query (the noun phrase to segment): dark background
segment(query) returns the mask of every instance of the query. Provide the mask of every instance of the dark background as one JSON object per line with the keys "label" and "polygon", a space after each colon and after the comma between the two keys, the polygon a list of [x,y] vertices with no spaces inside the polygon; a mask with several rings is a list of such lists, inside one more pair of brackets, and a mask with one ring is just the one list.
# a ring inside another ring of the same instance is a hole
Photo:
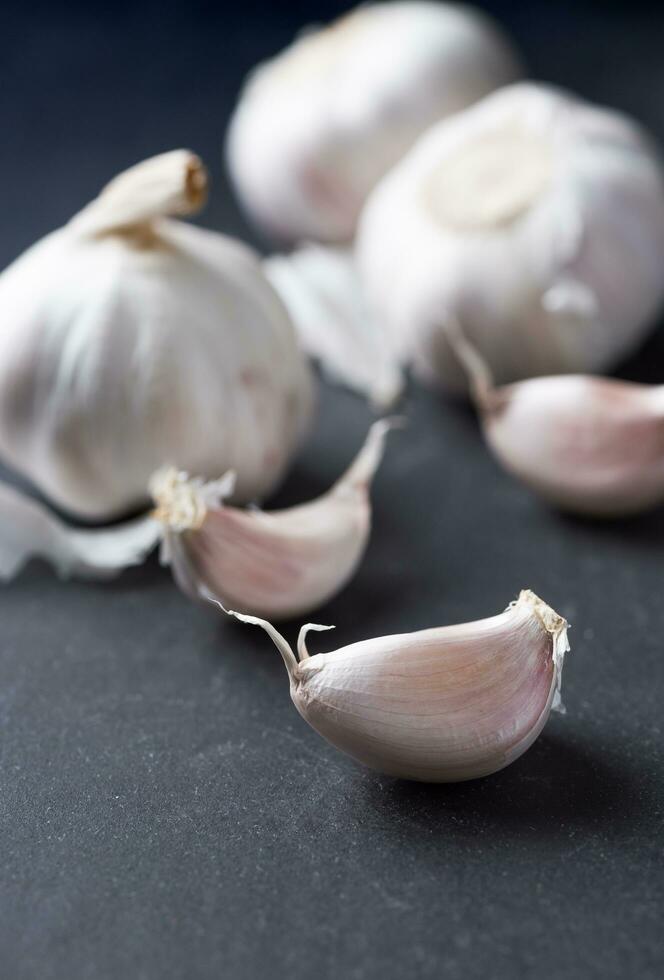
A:
{"label": "dark background", "polygon": [[[3,980],[141,978],[369,978],[656,977],[662,969],[662,814],[664,787],[660,706],[664,676],[664,513],[605,525],[563,517],[547,509],[502,473],[484,449],[471,413],[415,389],[408,397],[409,431],[394,436],[375,488],[375,534],[354,584],[315,618],[338,625],[335,636],[315,641],[318,650],[383,633],[462,621],[499,612],[524,585],[533,588],[574,624],[563,687],[568,716],[553,718],[531,752],[501,774],[467,785],[432,787],[399,782],[362,770],[327,746],[301,721],[290,703],[283,664],[265,636],[190,605],[154,561],[107,587],[61,583],[38,563],[0,594],[0,974]],[[344,4],[244,2],[235,8],[213,3],[3,3],[0,16],[0,266],[77,210],[116,172],[143,157],[183,144],[201,153],[211,168],[215,188],[203,224],[249,236],[224,179],[220,149],[223,129],[244,73],[257,61],[285,45],[300,25],[344,10]],[[664,14],[638,2],[620,5],[597,2],[487,3],[520,44],[533,74],[634,114],[664,140]],[[323,387],[317,428],[277,502],[294,503],[324,489],[357,450],[371,417],[353,396]],[[660,333],[620,373],[659,382],[664,374],[664,344]]]}

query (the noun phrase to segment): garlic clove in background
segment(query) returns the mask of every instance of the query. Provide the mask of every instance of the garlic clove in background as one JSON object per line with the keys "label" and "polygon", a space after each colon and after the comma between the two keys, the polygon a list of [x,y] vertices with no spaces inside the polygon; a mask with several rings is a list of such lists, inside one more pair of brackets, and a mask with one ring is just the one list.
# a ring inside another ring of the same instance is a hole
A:
{"label": "garlic clove in background", "polygon": [[514,53],[500,30],[481,12],[472,8],[431,2],[363,4],[327,27],[303,32],[288,49],[251,72],[231,121],[227,139],[227,163],[238,194],[252,217],[272,235],[287,242],[308,239],[331,242],[351,241],[361,207],[373,186],[404,154],[427,126],[468,106],[491,91],[515,79],[520,73]]}
{"label": "garlic clove in background", "polygon": [[208,476],[231,468],[237,472],[237,500],[261,499],[279,483],[312,417],[312,380],[286,310],[262,272],[258,258],[249,248],[224,236],[168,217],[196,211],[205,199],[207,176],[199,158],[181,149],[145,161],[121,175],[67,225],[38,242],[0,275],[0,306],[4,314],[0,338],[0,456],[63,509],[89,519],[105,520],[147,504],[146,489],[151,473],[175,458],[192,471]]}
{"label": "garlic clove in background", "polygon": [[141,564],[146,556],[157,544],[161,536],[161,528],[157,521],[147,515],[114,527],[96,529],[80,528],[67,525],[40,503],[7,484],[0,483],[0,580],[6,582],[18,575],[31,559],[40,558],[52,564],[63,578],[95,579],[101,580],[113,577],[131,565]]}
{"label": "garlic clove in background", "polygon": [[524,591],[501,615],[471,623],[367,640],[327,653],[309,656],[306,646],[307,631],[330,628],[309,624],[302,627],[298,644],[299,662],[286,640],[267,621],[233,612],[239,620],[264,627],[282,654],[289,675],[291,698],[302,717],[331,744],[365,765],[392,776],[427,782],[456,782],[488,775],[508,766],[528,749],[544,727],[552,708],[560,709],[560,686],[564,656],[568,649],[566,621],[530,591]]}
{"label": "garlic clove in background", "polygon": [[370,484],[383,455],[385,436],[395,421],[381,420],[373,424],[364,445],[350,467],[326,494],[308,503],[279,511],[243,510],[222,503],[233,490],[232,473],[209,485],[172,468],[160,471],[152,477],[151,490],[156,506],[154,515],[163,525],[162,563],[170,564],[178,586],[193,599],[213,598],[246,611],[281,619],[313,611],[337,593],[348,583],[364,554],[371,528]]}
{"label": "garlic clove in background", "polygon": [[327,376],[368,398],[376,409],[383,410],[392,406],[402,393],[404,385],[403,370],[384,333],[376,328],[364,303],[362,289],[351,249],[308,244],[287,255],[273,255],[264,260],[263,270],[289,311],[304,350],[319,362]]}
{"label": "garlic clove in background", "polygon": [[542,377],[495,388],[486,363],[457,327],[448,324],[448,334],[451,345],[467,372],[487,443],[504,467],[538,494],[562,509],[583,514],[608,517],[638,512],[664,502],[664,386],[654,387],[612,379],[578,375]]}
{"label": "garlic clove in background", "polygon": [[664,179],[660,163],[642,129],[621,114],[592,106],[562,91],[542,85],[522,83],[492,94],[476,105],[432,127],[373,191],[362,213],[355,244],[360,278],[376,328],[386,331],[393,349],[425,381],[460,391],[464,380],[446,338],[445,319],[454,316],[488,363],[498,383],[537,375],[606,370],[644,338],[664,300]]}

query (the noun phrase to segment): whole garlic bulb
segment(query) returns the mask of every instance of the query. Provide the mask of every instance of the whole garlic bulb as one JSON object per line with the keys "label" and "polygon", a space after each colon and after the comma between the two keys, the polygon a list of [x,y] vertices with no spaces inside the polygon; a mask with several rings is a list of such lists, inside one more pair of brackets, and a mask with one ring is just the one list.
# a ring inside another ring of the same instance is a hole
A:
{"label": "whole garlic bulb", "polygon": [[528,589],[523,591],[503,614],[471,623],[370,639],[327,653],[309,656],[306,646],[307,631],[331,628],[314,624],[302,626],[298,642],[299,661],[283,636],[266,620],[231,612],[239,620],[263,627],[280,651],[289,675],[291,698],[302,717],[329,742],[363,764],[395,777],[430,782],[456,782],[485,776],[504,768],[525,752],[541,732],[552,708],[561,710],[560,689],[564,655],[569,650],[566,621]]}
{"label": "whole garlic bulb", "polygon": [[399,2],[363,5],[327,27],[305,33],[278,56],[251,73],[230,125],[227,146],[228,165],[239,195],[256,221],[279,239],[295,241],[306,238],[340,243],[352,239],[359,211],[372,187],[403,155],[430,124],[461,109],[519,76],[516,60],[506,40],[488,18],[472,8],[431,2]]}
{"label": "whole garlic bulb", "polygon": [[457,389],[464,380],[446,339],[444,324],[453,315],[488,362],[498,383],[534,375],[605,370],[642,339],[664,300],[664,177],[651,147],[638,126],[619,114],[589,105],[561,91],[525,82],[492,95],[477,105],[432,128],[373,192],[363,213],[356,242],[359,271],[376,324],[388,331],[390,342],[424,379]]}
{"label": "whole garlic bulb", "polygon": [[258,260],[249,249],[227,237],[166,217],[195,211],[205,200],[207,177],[199,158],[180,149],[148,160],[120,175],[71,222],[34,245],[0,276],[0,308],[4,312],[0,339],[0,455],[61,507],[87,518],[106,519],[146,501],[148,481],[154,470],[175,460],[195,472],[210,475],[231,468],[237,472],[237,499],[246,500],[264,495],[279,481],[308,421],[312,402],[311,379],[285,308],[262,273]]}

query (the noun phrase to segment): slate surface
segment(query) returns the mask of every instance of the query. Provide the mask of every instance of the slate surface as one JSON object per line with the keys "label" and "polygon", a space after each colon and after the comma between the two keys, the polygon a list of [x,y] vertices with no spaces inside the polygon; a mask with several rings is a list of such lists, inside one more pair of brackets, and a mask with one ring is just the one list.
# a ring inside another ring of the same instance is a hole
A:
{"label": "slate surface", "polygon": [[[656,977],[664,964],[661,923],[664,778],[661,732],[664,617],[661,598],[664,513],[609,525],[573,520],[548,511],[498,469],[481,444],[472,415],[415,390],[408,397],[409,431],[394,437],[375,489],[376,519],[372,544],[353,586],[316,617],[337,625],[336,635],[315,640],[317,650],[373,635],[471,619],[497,612],[525,585],[534,588],[574,624],[563,686],[568,716],[553,718],[534,748],[508,771],[476,783],[436,788],[398,782],[363,771],[328,747],[300,720],[290,702],[282,664],[264,635],[190,606],[154,561],[105,588],[61,583],[39,564],[0,594],[0,974],[4,980],[299,978]],[[118,170],[140,158],[177,145],[191,145],[209,161],[215,181],[214,197],[202,223],[240,233],[245,230],[223,179],[219,149],[222,128],[243,74],[255,61],[285,43],[299,23],[334,13],[334,2],[282,5],[246,0],[233,12],[212,4],[4,4],[0,13],[0,261],[3,265],[37,237],[63,222]],[[621,6],[598,3],[492,4],[522,44],[534,73],[635,113],[664,139],[663,17],[637,2]],[[325,488],[359,446],[371,417],[349,394],[322,388],[318,426],[278,500],[293,503]],[[664,367],[661,335],[622,371],[628,376],[661,381]]]}

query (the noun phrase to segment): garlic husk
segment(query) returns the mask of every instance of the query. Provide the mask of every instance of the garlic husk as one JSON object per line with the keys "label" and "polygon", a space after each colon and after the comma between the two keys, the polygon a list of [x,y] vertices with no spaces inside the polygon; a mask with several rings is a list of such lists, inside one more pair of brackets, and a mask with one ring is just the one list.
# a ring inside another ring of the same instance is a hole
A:
{"label": "garlic husk", "polygon": [[373,192],[363,212],[357,236],[356,253],[362,285],[377,328],[386,330],[397,353],[426,381],[457,391],[464,381],[446,339],[445,322],[455,316],[488,363],[498,383],[544,374],[599,371],[610,367],[645,336],[664,300],[661,257],[664,252],[664,183],[661,166],[646,136],[634,122],[614,112],[592,106],[564,92],[540,84],[513,85],[431,128]]}
{"label": "garlic husk", "polygon": [[280,296],[289,312],[304,350],[318,361],[327,376],[368,398],[376,409],[383,410],[393,405],[403,391],[404,379],[402,368],[384,332],[376,329],[363,298],[363,293],[352,251],[348,248],[323,246],[310,243],[288,254],[271,255],[263,264],[264,272]]}
{"label": "garlic husk", "polygon": [[301,34],[289,48],[251,72],[231,121],[227,141],[227,161],[237,192],[250,213],[269,233],[287,242],[308,239],[332,242],[351,241],[361,207],[372,188],[432,123],[460,110],[519,75],[518,63],[506,39],[489,19],[474,8],[428,2],[364,4],[328,26]]}
{"label": "garlic husk", "polygon": [[262,273],[258,259],[248,248],[224,236],[166,217],[198,209],[205,197],[206,173],[198,157],[181,149],[147,160],[118,177],[70,223],[34,245],[0,275],[0,306],[3,310],[3,329],[0,335],[0,455],[62,508],[90,519],[105,520],[145,504],[147,483],[154,470],[176,458],[191,471],[209,475],[231,468],[237,472],[237,500],[259,499],[277,485],[308,424],[312,409],[311,377],[286,310]]}
{"label": "garlic husk", "polygon": [[383,456],[385,437],[396,420],[381,420],[373,424],[363,446],[350,467],[326,494],[309,503],[282,510],[267,512],[256,509],[242,510],[223,503],[232,490],[232,473],[211,484],[188,479],[186,474],[172,468],[156,473],[150,484],[156,507],[154,515],[163,525],[162,563],[171,565],[175,580],[183,591],[194,599],[214,599],[247,612],[282,619],[311,612],[340,591],[351,578],[364,554],[371,528],[370,484]]}
{"label": "garlic husk", "polygon": [[63,578],[104,579],[113,577],[129,566],[142,563],[146,556],[157,544],[161,536],[160,524],[147,515],[117,526],[97,529],[79,528],[67,525],[42,504],[9,485],[0,483],[0,580],[8,581],[17,575],[32,558],[40,558],[50,563]]}
{"label": "garlic husk", "polygon": [[467,371],[486,441],[504,467],[539,495],[564,510],[588,515],[610,517],[639,512],[664,502],[664,387],[582,375],[566,375],[538,378],[494,388],[489,369],[477,350],[468,342],[458,326],[449,324],[448,340]]}
{"label": "garlic husk", "polygon": [[524,590],[503,614],[477,622],[367,640],[327,653],[309,656],[305,645],[308,630],[330,628],[309,624],[302,628],[298,642],[299,662],[286,640],[267,621],[232,612],[240,620],[264,627],[279,649],[289,673],[291,698],[302,717],[329,742],[359,762],[391,776],[427,782],[457,782],[489,775],[507,766],[525,752],[541,732],[552,708],[561,710],[560,687],[564,656],[568,649],[566,622],[531,591]]}

